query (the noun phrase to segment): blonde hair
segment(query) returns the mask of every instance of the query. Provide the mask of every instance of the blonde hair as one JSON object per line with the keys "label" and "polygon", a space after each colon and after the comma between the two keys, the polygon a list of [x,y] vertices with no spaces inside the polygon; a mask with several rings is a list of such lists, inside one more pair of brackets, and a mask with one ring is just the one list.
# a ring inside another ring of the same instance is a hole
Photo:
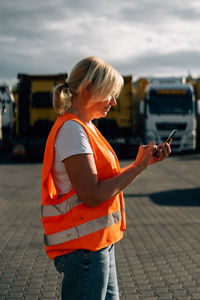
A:
{"label": "blonde hair", "polygon": [[92,56],[83,59],[75,65],[70,74],[67,84],[61,84],[56,86],[53,92],[53,104],[55,111],[59,114],[64,114],[71,105],[73,95],[77,95],[81,96],[83,89],[84,88],[91,83],[92,89],[91,100],[98,101],[105,99],[109,96],[118,96],[122,87],[124,82],[123,78],[119,72],[113,67],[109,64],[105,62],[102,59]]}

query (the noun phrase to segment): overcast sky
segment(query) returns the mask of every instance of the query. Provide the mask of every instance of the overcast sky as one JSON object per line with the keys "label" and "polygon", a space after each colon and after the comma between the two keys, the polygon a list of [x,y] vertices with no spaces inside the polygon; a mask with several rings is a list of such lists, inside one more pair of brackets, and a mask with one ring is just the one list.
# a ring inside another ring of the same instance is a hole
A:
{"label": "overcast sky", "polygon": [[41,74],[70,72],[73,66],[84,57],[92,55],[98,56],[115,66],[123,75],[130,74],[134,77],[145,76],[184,76],[190,72],[195,76],[200,76],[200,0],[109,0],[4,0],[0,0],[0,82],[12,83],[16,81],[18,73],[37,73]]}

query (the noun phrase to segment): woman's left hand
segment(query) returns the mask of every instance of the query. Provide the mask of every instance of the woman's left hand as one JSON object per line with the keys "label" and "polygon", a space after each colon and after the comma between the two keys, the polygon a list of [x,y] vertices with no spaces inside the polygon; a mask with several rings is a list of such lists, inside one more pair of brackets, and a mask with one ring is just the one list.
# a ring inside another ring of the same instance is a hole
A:
{"label": "woman's left hand", "polygon": [[171,148],[170,145],[172,140],[170,140],[169,143],[165,142],[166,143],[162,143],[156,147],[155,148],[153,151],[152,156],[149,162],[149,165],[155,163],[159,162],[165,159],[169,156],[171,152]]}

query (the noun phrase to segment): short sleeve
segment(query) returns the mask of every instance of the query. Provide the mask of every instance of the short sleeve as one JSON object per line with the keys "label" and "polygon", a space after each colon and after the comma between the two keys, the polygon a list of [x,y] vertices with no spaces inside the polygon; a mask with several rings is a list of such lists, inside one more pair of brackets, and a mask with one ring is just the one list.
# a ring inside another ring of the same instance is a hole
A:
{"label": "short sleeve", "polygon": [[70,120],[66,122],[65,122],[60,129],[56,137],[55,144],[55,148],[59,156],[60,160],[61,161],[73,155],[80,154],[93,154],[93,152],[87,135],[83,127],[78,123],[74,121]]}

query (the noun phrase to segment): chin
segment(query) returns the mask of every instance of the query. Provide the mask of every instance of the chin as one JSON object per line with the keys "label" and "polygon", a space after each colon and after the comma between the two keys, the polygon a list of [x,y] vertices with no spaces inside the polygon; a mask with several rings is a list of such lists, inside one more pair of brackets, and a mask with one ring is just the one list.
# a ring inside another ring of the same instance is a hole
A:
{"label": "chin", "polygon": [[102,116],[97,116],[96,119],[105,118],[107,116],[105,115],[100,115]]}

